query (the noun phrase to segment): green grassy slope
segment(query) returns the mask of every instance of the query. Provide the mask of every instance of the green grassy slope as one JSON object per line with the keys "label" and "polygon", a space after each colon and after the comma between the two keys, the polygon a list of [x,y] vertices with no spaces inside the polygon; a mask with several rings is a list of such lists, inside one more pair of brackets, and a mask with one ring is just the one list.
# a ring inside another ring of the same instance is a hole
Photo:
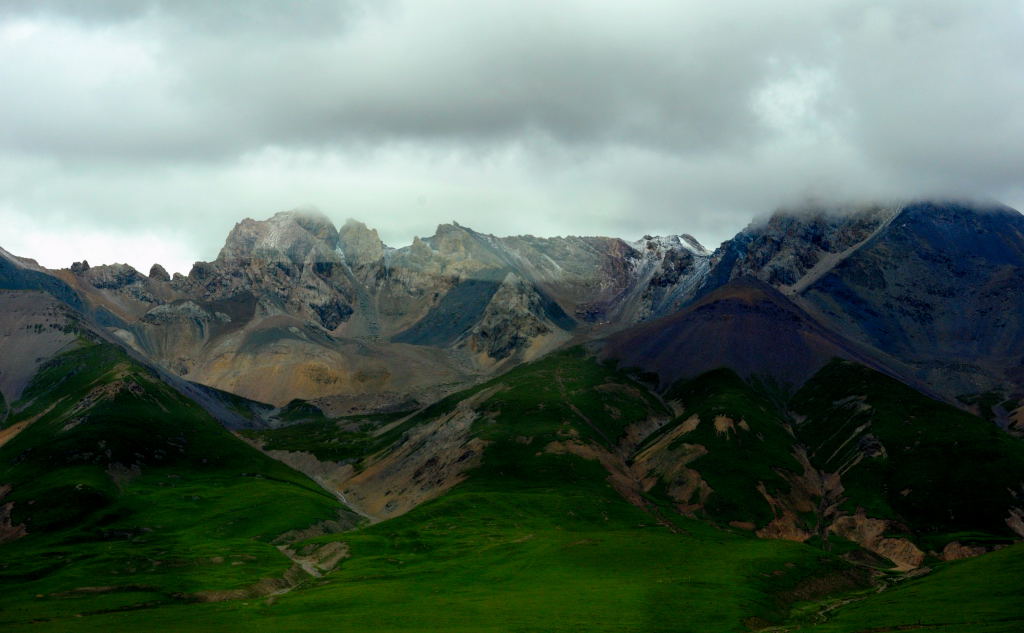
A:
{"label": "green grassy slope", "polygon": [[[672,529],[656,524],[648,513],[626,503],[599,478],[581,477],[591,468],[585,463],[549,465],[552,477],[532,477],[498,492],[483,478],[396,519],[348,533],[320,537],[314,541],[343,540],[351,549],[352,557],[317,583],[277,598],[188,606],[164,606],[138,611],[58,618],[43,626],[13,625],[9,631],[71,631],[149,630],[170,631],[320,631],[337,628],[358,631],[688,631],[737,632],[784,617],[787,603],[817,581],[848,589],[854,582],[846,565],[810,547],[782,541],[767,541],[723,531],[697,521],[678,519]],[[574,471],[582,476],[574,482],[561,479],[561,474]],[[583,462],[574,456],[556,456],[559,460]]]}
{"label": "green grassy slope", "polygon": [[[978,418],[932,400],[871,370],[848,363],[830,365],[792,400],[795,416],[729,370],[717,370],[673,386],[663,397],[678,402],[682,412],[675,417],[645,389],[622,374],[569,351],[520,368],[492,382],[449,397],[406,421],[404,430],[442,415],[475,393],[496,385],[501,389],[476,406],[481,413],[474,432],[490,441],[481,467],[471,472],[468,481],[437,503],[442,505],[461,494],[479,494],[484,500],[514,491],[563,499],[605,499],[607,503],[619,503],[601,480],[606,474],[596,462],[542,452],[543,446],[570,438],[613,450],[626,427],[651,416],[672,418],[639,443],[636,454],[650,448],[696,416],[701,422],[690,432],[678,436],[667,448],[687,443],[707,450],[688,464],[713,490],[697,514],[725,527],[729,521],[748,521],[761,527],[776,513],[758,489],[759,483],[782,504],[802,497],[790,493],[790,479],[804,470],[793,452],[802,444],[810,446],[813,465],[829,473],[840,469],[879,442],[889,451],[882,459],[865,456],[843,475],[845,513],[864,506],[872,517],[897,519],[923,549],[939,549],[950,540],[987,545],[1009,541],[1005,521],[1010,483],[1024,472],[1018,461],[1020,443]],[[905,511],[907,496],[893,486],[906,473],[916,475],[915,485],[931,503],[930,515]],[[673,515],[665,493],[669,482],[661,481],[646,493],[652,509],[640,520],[650,523]],[[816,514],[805,491],[797,524],[811,533],[823,533],[828,523]],[[609,514],[606,505],[588,503],[565,513],[596,520]],[[942,494],[951,483],[946,473],[975,487],[972,491],[958,489],[956,500]],[[832,569],[832,578],[846,578],[846,582],[820,583],[821,590],[842,591],[857,583]],[[928,520],[940,512],[963,520],[940,532],[941,522]],[[837,554],[857,547],[833,535],[831,546]],[[988,515],[956,507],[964,501],[986,505]],[[421,510],[383,525],[415,524]],[[725,416],[733,423],[726,431],[715,427],[715,418]],[[681,623],[655,610],[668,629]],[[697,569],[692,577],[709,578],[713,571]],[[616,388],[595,389],[600,385],[617,384]],[[816,536],[809,543],[821,546]]]}
{"label": "green grassy slope", "polygon": [[[242,431],[244,436],[261,441],[265,449],[309,452],[324,460],[359,462],[403,439],[403,434],[417,426],[428,425],[456,408],[460,403],[485,390],[496,391],[477,406],[482,418],[473,426],[473,434],[491,443],[487,453],[486,466],[471,475],[475,479],[504,468],[517,469],[550,442],[573,439],[613,449],[627,426],[652,416],[669,417],[669,412],[656,396],[624,373],[597,363],[576,348],[519,367],[495,379],[447,397],[412,415],[393,413],[306,422],[278,429]],[[387,425],[404,417],[408,418],[396,427]]]}
{"label": "green grassy slope", "polygon": [[818,467],[831,472],[844,470],[845,509],[865,508],[871,516],[896,520],[919,534],[926,546],[939,547],[966,531],[1013,537],[1006,523],[1009,507],[1024,507],[1024,444],[985,420],[929,398],[886,376],[850,362],[835,361],[821,371],[795,397],[790,406],[807,419],[795,429]]}
{"label": "green grassy slope", "polygon": [[277,450],[307,452],[312,454],[321,461],[358,461],[385,447],[395,439],[394,435],[376,436],[373,431],[408,414],[403,412],[362,415],[332,419],[325,418],[322,413],[318,416],[304,414],[305,421],[278,428],[266,430],[243,430],[239,433],[245,437],[260,442],[264,450]]}
{"label": "green grassy slope", "polygon": [[[772,509],[758,489],[759,482],[771,493],[788,492],[790,486],[781,475],[781,471],[800,473],[802,468],[792,455],[796,441],[786,428],[785,420],[773,404],[730,370],[722,369],[709,372],[692,380],[677,383],[667,391],[666,398],[681,402],[685,410],[673,422],[659,431],[658,435],[663,435],[694,415],[701,420],[694,430],[678,438],[675,443],[684,442],[705,447],[708,451],[690,464],[710,486],[713,491],[704,505],[702,515],[720,522],[743,521],[762,526],[773,518]],[[717,429],[713,421],[721,416],[732,421],[724,430]],[[649,444],[654,436],[644,443]]]}
{"label": "green grassy slope", "polygon": [[179,395],[116,348],[105,344],[91,344],[60,356],[43,366],[5,425],[30,424],[0,449],[0,482],[12,486],[3,503],[13,502],[11,523],[25,526],[29,535],[0,547],[0,627],[6,628],[14,622],[58,617],[62,614],[128,608],[134,605],[181,601],[181,596],[200,591],[235,589],[284,573],[292,564],[269,542],[285,532],[339,518],[340,503],[308,478],[246,446],[223,429],[197,405]]}
{"label": "green grassy slope", "polygon": [[[308,525],[336,508],[310,481],[244,447],[158,385],[132,397],[130,390],[95,404],[89,418],[66,430],[75,398],[63,401],[1,450],[0,481],[39,479],[14,488],[16,519],[40,530],[0,549],[0,554],[16,553],[0,562],[0,623],[5,631],[389,631],[668,631],[739,632],[771,627],[805,631],[859,631],[922,623],[943,624],[946,630],[1010,631],[1017,620],[1022,560],[1018,546],[967,561],[940,564],[934,574],[900,583],[880,594],[866,590],[871,572],[841,558],[853,545],[826,552],[819,545],[760,539],[727,523],[737,520],[763,524],[776,513],[756,485],[785,501],[792,475],[803,469],[792,453],[802,440],[810,444],[821,467],[831,467],[833,434],[871,424],[851,441],[865,451],[862,434],[873,433],[890,455],[875,467],[865,458],[850,471],[849,504],[885,507],[897,517],[924,521],[888,493],[905,468],[921,477],[940,466],[917,456],[920,423],[934,423],[938,447],[950,442],[972,455],[992,438],[999,463],[1017,474],[1017,444],[1006,444],[980,420],[893,386],[865,369],[835,365],[799,393],[793,404],[800,423],[730,371],[716,371],[673,387],[665,396],[683,409],[680,416],[630,376],[572,349],[531,363],[410,415],[315,420],[279,429],[245,432],[273,449],[310,451],[322,459],[367,463],[406,441],[430,442],[430,435],[412,432],[468,405],[476,414],[469,433],[486,442],[481,461],[455,489],[396,518],[350,531],[310,537],[295,548],[344,543],[350,554],[337,569],[283,594],[211,603],[188,603],[180,595],[207,588],[231,589],[282,573],[287,564],[267,541],[286,529]],[[684,443],[707,449],[689,463],[713,489],[696,519],[679,515],[664,482],[654,483],[630,469],[645,451]],[[118,367],[118,357],[100,363],[70,355],[42,378],[75,395],[122,378],[72,370],[80,366]],[[67,495],[61,511],[30,512],[28,501],[41,494]],[[966,521],[951,527],[993,540],[1007,540],[986,523]],[[123,429],[117,442],[87,428],[93,421]],[[817,617],[825,597],[855,600]],[[155,419],[141,434],[130,430],[142,409]],[[41,412],[41,402],[18,411],[9,424]],[[89,593],[81,587],[120,584],[120,590]],[[630,503],[623,497],[623,485],[645,491]],[[63,470],[51,482],[44,471],[55,462]],[[216,465],[190,455],[221,455]]]}
{"label": "green grassy slope", "polygon": [[[793,633],[850,633],[916,630],[945,633],[1018,633],[1024,629],[1024,601],[1020,597],[1024,582],[1024,545],[1017,545],[981,557],[945,563],[931,574],[921,578],[905,581],[881,593],[868,593],[832,612],[826,622],[814,622],[821,618],[807,617],[812,623],[794,626]],[[805,612],[817,612],[822,605],[802,605]]]}
{"label": "green grassy slope", "polygon": [[[352,552],[336,571],[289,594],[268,598],[184,606],[170,602],[139,610],[74,616],[83,606],[69,602],[40,626],[26,624],[27,615],[6,621],[8,630],[21,630],[318,631],[339,626],[361,631],[660,631],[746,631],[747,625],[782,621],[789,603],[801,596],[820,594],[820,585],[849,589],[862,580],[848,564],[815,548],[782,541],[767,541],[670,514],[668,506],[637,507],[625,501],[608,481],[608,471],[596,460],[546,449],[554,443],[579,442],[614,452],[626,427],[651,417],[671,415],[658,399],[624,375],[573,350],[510,372],[496,382],[447,399],[405,422],[399,429],[429,422],[480,390],[498,386],[481,403],[473,432],[488,441],[482,463],[455,490],[400,517],[351,532],[314,537],[313,544],[342,540]],[[335,449],[339,443],[321,421],[266,433],[292,443],[308,443],[295,429],[311,430]],[[385,435],[400,441],[403,431],[391,429]]]}

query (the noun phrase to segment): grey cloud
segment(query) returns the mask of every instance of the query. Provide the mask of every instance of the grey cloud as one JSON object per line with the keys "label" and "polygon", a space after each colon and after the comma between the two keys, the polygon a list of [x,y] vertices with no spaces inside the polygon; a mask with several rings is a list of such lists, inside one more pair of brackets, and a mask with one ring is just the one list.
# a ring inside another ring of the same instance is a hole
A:
{"label": "grey cloud", "polygon": [[867,161],[912,183],[923,183],[932,188],[968,189],[972,193],[992,193],[1019,178],[1019,165],[1024,163],[1024,111],[1018,106],[1024,99],[1024,67],[1017,61],[1024,57],[1024,9],[1019,2],[991,2],[983,3],[919,3],[880,5],[861,13],[846,32],[848,49],[862,51],[862,55],[845,54],[836,64],[841,103],[849,110],[845,135],[857,143]]}
{"label": "grey cloud", "polygon": [[5,0],[0,5],[0,18],[37,18],[79,22],[91,26],[106,26],[138,20],[148,17],[183,22],[185,27],[194,32],[214,31],[222,35],[232,32],[288,33],[293,32],[308,34],[334,30],[345,22],[352,9],[351,3],[340,0],[302,0],[295,2],[282,2],[275,0],[246,0],[242,2],[217,2],[206,0]]}
{"label": "grey cloud", "polygon": [[[594,13],[591,3],[434,3],[349,8],[348,22],[324,21],[333,29],[284,29],[270,37],[266,29],[280,10],[262,14],[260,5],[212,3],[158,5],[110,28],[124,43],[98,41],[68,30],[54,34],[68,56],[83,46],[100,59],[96,68],[76,70],[74,60],[54,59],[48,51],[29,50],[17,72],[4,77],[6,85],[28,88],[39,75],[49,79],[3,109],[24,123],[7,131],[7,143],[25,149],[130,157],[219,157],[272,144],[315,146],[407,138],[478,143],[504,142],[526,134],[542,134],[566,143],[597,144],[612,142],[664,147],[680,152],[715,150],[750,142],[762,133],[749,103],[764,79],[766,58],[814,24],[783,19],[768,10],[745,8],[779,27],[767,30],[759,20],[735,21],[736,8],[703,9],[699,3]],[[233,6],[213,14],[234,24],[228,31],[190,28],[211,21],[211,9],[196,9],[190,17],[183,7]],[[80,72],[111,76],[83,87]],[[76,98],[71,104],[58,98],[62,87]],[[250,16],[236,24],[220,13]],[[27,124],[49,113],[46,126]]]}
{"label": "grey cloud", "polygon": [[82,2],[74,0],[5,0],[0,6],[0,17],[9,18],[24,18],[55,17],[87,23],[102,24],[121,21],[138,17],[149,9],[151,3],[131,0],[96,0],[89,2]]}
{"label": "grey cloud", "polygon": [[[494,144],[536,133],[566,144],[599,145],[614,143],[656,148],[674,153],[736,151],[771,140],[772,131],[752,105],[760,91],[804,69],[815,68],[832,78],[837,94],[822,96],[819,113],[880,157],[898,162],[935,154],[929,134],[970,131],[971,117],[985,122],[990,132],[953,140],[986,149],[1006,136],[1004,125],[1019,125],[1012,104],[1021,91],[1019,5],[1007,2],[943,2],[888,4],[861,2],[768,5],[746,2],[609,4],[588,2],[455,3],[443,1],[373,4],[242,2],[44,3],[44,16],[121,18],[96,72],[111,78],[83,86],[75,63],[36,50],[20,60],[22,73],[6,73],[4,83],[27,97],[2,106],[19,123],[6,131],[5,142],[20,149],[141,158],[220,158],[274,144],[313,147],[398,140]],[[102,57],[106,44],[63,32],[64,53],[74,56],[76,45]],[[1004,104],[995,118],[986,115],[996,101]],[[47,125],[30,125],[47,114]],[[59,99],[64,89],[76,100]]]}
{"label": "grey cloud", "polygon": [[712,245],[732,234],[755,214],[803,197],[852,199],[947,194],[998,197],[1014,205],[1024,199],[1018,171],[1024,160],[1024,37],[1024,8],[1011,0],[954,1],[709,2],[501,1],[261,2],[11,0],[0,4],[0,118],[0,216],[51,230],[115,226],[126,235],[156,227],[190,237],[188,257],[210,257],[234,220],[314,203],[339,221],[351,215],[380,227],[387,240],[399,244],[450,219],[493,233],[606,233],[630,237],[649,232],[690,232]]}

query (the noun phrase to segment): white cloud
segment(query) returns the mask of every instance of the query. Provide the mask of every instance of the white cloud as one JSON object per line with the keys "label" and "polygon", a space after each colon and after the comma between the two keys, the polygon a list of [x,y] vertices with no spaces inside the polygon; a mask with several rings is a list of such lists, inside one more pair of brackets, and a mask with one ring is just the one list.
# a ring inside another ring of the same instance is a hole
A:
{"label": "white cloud", "polygon": [[192,263],[187,255],[191,251],[190,236],[180,233],[143,230],[121,231],[109,228],[84,227],[72,221],[65,223],[61,229],[55,231],[52,222],[41,222],[32,216],[0,207],[0,225],[5,227],[4,235],[5,249],[17,255],[31,257],[47,268],[68,268],[73,261],[87,260],[92,265],[107,263],[128,263],[146,275],[152,263],[162,263],[169,271],[188,273]]}

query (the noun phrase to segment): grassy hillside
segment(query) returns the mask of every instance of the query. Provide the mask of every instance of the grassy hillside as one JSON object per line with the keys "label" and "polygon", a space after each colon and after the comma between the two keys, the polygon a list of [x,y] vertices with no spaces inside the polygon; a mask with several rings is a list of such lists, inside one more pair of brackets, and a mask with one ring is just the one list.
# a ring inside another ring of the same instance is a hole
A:
{"label": "grassy hillside", "polygon": [[811,615],[830,605],[818,603],[802,605],[798,620],[810,622],[789,629],[794,633],[849,633],[918,630],[946,633],[1017,633],[1024,629],[1024,602],[1020,598],[1024,575],[1024,545],[1017,545],[981,557],[945,563],[932,573],[921,578],[905,581],[881,593],[869,592],[830,612],[827,621]]}
{"label": "grassy hillside", "polygon": [[[943,478],[920,429],[933,429],[939,448],[951,443],[971,455],[987,444],[1011,478],[1019,473],[1017,444],[1007,444],[981,420],[932,401],[857,366],[833,364],[794,398],[795,416],[729,371],[716,370],[657,395],[628,375],[574,350],[554,354],[410,414],[314,420],[279,429],[243,432],[271,450],[298,451],[387,479],[379,494],[395,497],[453,471],[431,470],[431,457],[474,445],[482,451],[448,491],[395,518],[345,531],[295,536],[294,552],[343,551],[347,557],[320,577],[305,576],[275,594],[234,594],[227,602],[197,602],[205,590],[242,590],[265,578],[282,578],[290,564],[271,543],[280,533],[335,516],[339,505],[311,481],[239,443],[195,407],[108,348],[93,347],[59,358],[17,404],[9,425],[43,414],[1,450],[0,482],[13,481],[14,523],[29,526],[29,536],[0,547],[0,623],[6,631],[319,631],[336,628],[362,631],[665,631],[740,632],[779,626],[802,632],[884,630],[892,625],[942,624],[946,630],[1010,631],[1019,620],[1020,556],[1017,546],[967,561],[939,563],[935,572],[875,594],[872,583],[904,578],[863,565],[886,566],[877,556],[846,556],[857,546],[761,539],[751,533],[785,514],[809,531],[830,521],[811,500],[816,469],[845,467],[840,512],[879,507],[902,520],[926,520],[891,495],[893,483],[916,473],[918,491]],[[921,530],[922,547],[939,546],[949,538],[993,544],[1010,540],[986,522],[967,520],[937,534]],[[846,454],[847,443],[871,454],[876,441],[887,448],[883,459]],[[115,384],[123,385],[109,398],[90,399],[97,386]],[[1005,503],[999,491],[978,494],[979,503]],[[810,475],[798,455],[803,442],[811,448]],[[410,483],[393,473],[427,473]],[[84,420],[75,408],[82,400],[91,402]],[[36,509],[43,498],[62,500]]]}
{"label": "grassy hillside", "polygon": [[849,362],[835,361],[816,375],[796,396],[790,406],[805,419],[796,429],[818,467],[830,472],[842,471],[846,500],[844,506],[850,512],[861,506],[872,516],[898,521],[920,534],[926,546],[939,547],[967,531],[1007,537],[1015,536],[1006,523],[1010,507],[1024,507],[1024,444],[986,420],[926,397],[903,384],[864,367]]}
{"label": "grassy hillside", "polygon": [[277,450],[307,452],[313,454],[318,460],[339,462],[350,460],[359,460],[386,446],[395,439],[392,435],[376,436],[373,431],[408,414],[403,412],[352,416],[335,419],[326,419],[321,412],[317,420],[315,415],[306,415],[306,421],[279,428],[267,430],[243,430],[239,433],[244,437],[261,443],[263,449],[268,451]]}
{"label": "grassy hillside", "polygon": [[[397,519],[348,533],[319,537],[315,543],[341,539],[353,555],[335,571],[299,591],[268,599],[184,606],[162,606],[136,611],[63,617],[41,626],[8,625],[10,631],[103,631],[118,630],[201,631],[320,631],[346,624],[358,631],[736,631],[785,617],[787,602],[814,590],[817,582],[845,589],[857,583],[846,565],[812,548],[788,542],[760,540],[719,530],[701,522],[679,519],[670,527],[658,525],[649,513],[628,504],[599,479],[590,486],[547,480],[547,487],[507,492],[460,488]],[[558,470],[565,472],[574,468],[564,463]]]}
{"label": "grassy hillside", "polygon": [[[0,614],[6,630],[127,630],[218,631],[231,630],[320,631],[338,621],[358,622],[358,631],[473,631],[684,630],[743,631],[753,624],[782,621],[792,601],[821,594],[820,587],[852,588],[865,580],[845,562],[814,548],[787,542],[762,540],[677,516],[653,494],[641,508],[626,501],[610,479],[607,459],[618,458],[627,429],[672,415],[659,399],[625,375],[589,359],[577,350],[517,369],[494,382],[448,399],[394,426],[395,420],[368,421],[361,432],[349,422],[318,421],[260,434],[269,441],[314,448],[318,437],[334,450],[357,434],[374,451],[385,438],[399,444],[417,427],[445,416],[478,395],[472,433],[487,442],[482,461],[455,490],[398,518],[345,533],[324,535],[294,546],[298,551],[339,541],[351,552],[338,569],[285,595],[212,604],[182,604],[173,594],[214,586],[230,588],[273,574],[272,557],[260,557],[266,542],[286,521],[315,520],[316,506],[303,508],[304,482],[277,475],[298,507],[285,514],[281,499],[269,498],[259,507],[278,510],[252,513],[254,491],[239,492],[236,506],[222,462],[217,483],[177,468],[173,488],[160,485],[168,479],[163,468],[137,478],[96,517],[105,532],[140,525],[128,538],[134,558],[111,558],[98,540],[62,550],[80,556],[96,547],[94,567],[129,581],[135,589],[97,594],[110,605],[67,592],[66,587],[87,586],[83,576],[95,573],[81,562],[18,587]],[[22,556],[22,568],[7,564],[7,583],[31,576],[27,560],[43,556]],[[181,572],[168,573],[170,536],[180,545]],[[243,568],[259,572],[236,578],[227,575]],[[135,437],[133,454],[150,441]],[[26,554],[27,538],[12,544]],[[56,543],[45,553],[54,561]],[[187,470],[203,471],[201,460]],[[41,624],[28,624],[35,617],[49,620]],[[268,486],[270,474],[256,481]]]}
{"label": "grassy hillside", "polygon": [[[773,404],[730,370],[718,369],[691,380],[677,383],[668,390],[665,397],[682,403],[683,413],[659,432],[663,434],[696,417],[699,421],[693,430],[678,437],[673,444],[687,443],[705,448],[706,453],[696,458],[690,465],[707,483],[712,491],[704,503],[700,514],[724,523],[730,521],[751,522],[761,527],[773,519],[773,509],[758,488],[759,484],[776,496],[789,491],[790,485],[780,472],[801,473],[802,467],[793,457],[795,439],[788,431],[783,417]],[[654,437],[644,441],[649,445]]]}
{"label": "grassy hillside", "polygon": [[28,535],[0,546],[0,626],[6,628],[14,622],[55,618],[62,614],[121,609],[186,600],[198,592],[242,588],[285,573],[292,563],[270,543],[281,534],[339,518],[340,503],[308,478],[246,446],[223,429],[199,407],[172,390],[145,369],[131,362],[120,349],[104,344],[91,344],[53,359],[43,367],[5,423],[8,431],[22,429],[0,449],[0,482],[9,486],[10,524],[24,529]]}

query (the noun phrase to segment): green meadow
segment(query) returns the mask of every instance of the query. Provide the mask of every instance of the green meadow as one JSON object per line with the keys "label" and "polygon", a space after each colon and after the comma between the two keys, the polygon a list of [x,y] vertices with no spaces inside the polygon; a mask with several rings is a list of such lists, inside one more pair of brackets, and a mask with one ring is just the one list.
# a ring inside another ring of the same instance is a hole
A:
{"label": "green meadow", "polygon": [[[86,345],[49,363],[3,424],[33,421],[0,451],[0,482],[11,482],[12,523],[28,526],[28,536],[0,546],[0,630],[14,632],[178,631],[183,632],[460,632],[741,632],[754,630],[832,632],[907,630],[1011,632],[1023,624],[1024,549],[1016,545],[976,559],[945,563],[929,558],[930,573],[911,579],[842,556],[856,549],[850,542],[831,547],[760,538],[727,524],[732,519],[768,520],[770,509],[748,483],[754,479],[781,490],[786,484],[780,472],[796,470],[787,413],[730,372],[715,372],[672,388],[664,397],[682,404],[681,415],[630,375],[593,361],[577,350],[547,357],[413,414],[329,420],[303,408],[300,424],[246,434],[275,449],[310,451],[324,459],[362,461],[404,439],[407,431],[450,411],[466,398],[492,387],[471,432],[488,442],[481,464],[452,491],[392,520],[369,525],[310,479],[253,449],[223,429],[201,409],[108,345]],[[666,419],[658,434],[670,432],[693,414],[703,422],[685,441],[705,444],[710,451],[694,461],[715,491],[698,517],[683,517],[660,485],[648,491],[645,508],[630,504],[608,483],[608,472],[596,461],[540,449],[568,437],[611,450],[629,425],[654,417]],[[921,403],[868,374],[844,374],[841,389],[814,381],[794,402],[840,429],[865,412],[834,406],[854,390],[881,412],[874,420],[880,434],[912,438],[919,430],[894,423],[893,401],[921,418],[931,414],[944,442],[961,442],[972,450],[991,434],[971,416]],[[323,575],[299,571],[278,547],[311,552],[335,542],[343,543],[348,556]],[[930,463],[909,448],[903,461],[863,466],[865,479],[910,477]],[[711,420],[725,413],[747,422],[747,435],[718,433]],[[813,447],[833,441],[818,422],[803,421]],[[1013,467],[1020,446],[1010,443],[997,456]],[[885,496],[877,504],[915,516]],[[977,531],[973,540],[999,542],[1000,536]],[[962,440],[956,425],[969,425]]]}

